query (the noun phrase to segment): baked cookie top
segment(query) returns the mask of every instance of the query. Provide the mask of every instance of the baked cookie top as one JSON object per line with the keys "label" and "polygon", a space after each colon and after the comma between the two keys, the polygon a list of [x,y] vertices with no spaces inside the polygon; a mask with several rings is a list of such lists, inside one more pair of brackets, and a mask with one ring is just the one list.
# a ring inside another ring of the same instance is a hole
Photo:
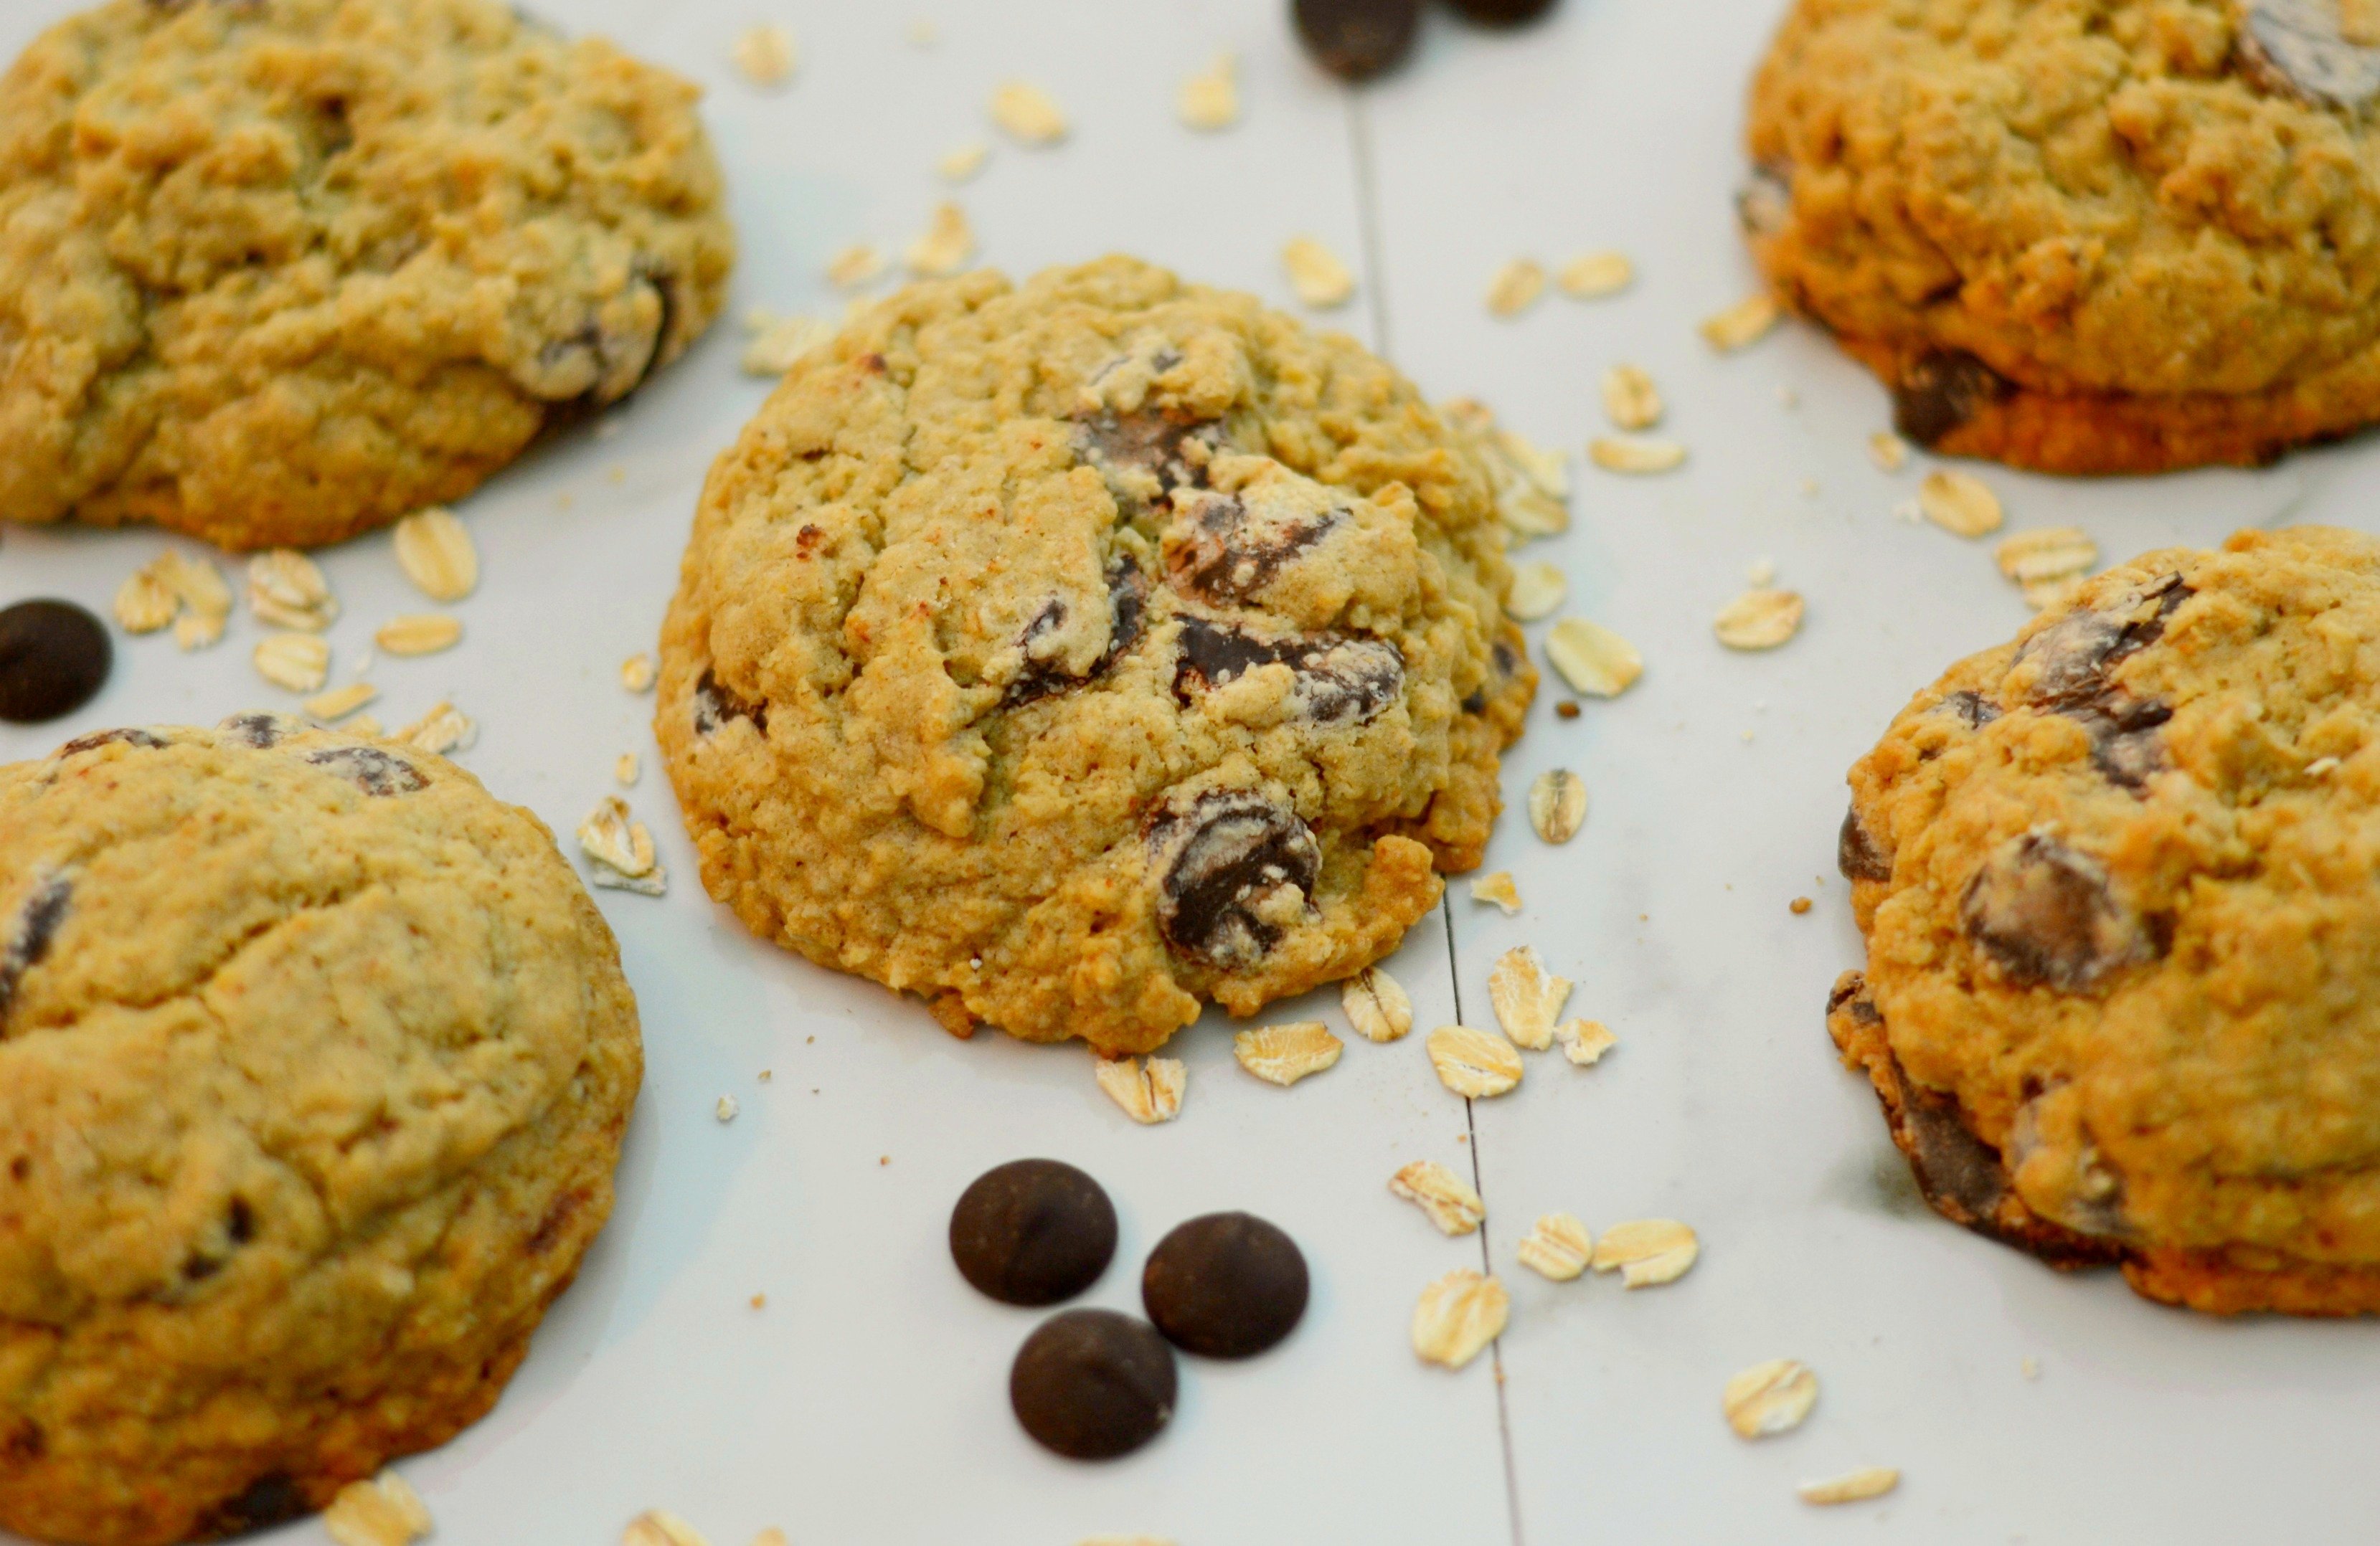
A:
{"label": "baked cookie top", "polygon": [[1867,991],[1900,1067],[1925,1091],[1954,1096],[1964,1125],[2000,1153],[2031,1213],[2081,1233],[2134,1245],[2269,1252],[2309,1263],[2380,1263],[2380,541],[2343,531],[2310,527],[2236,536],[2218,551],[2156,551],[2102,574],[2007,645],[1964,659],[1917,697],[1854,770],[1841,854],[1868,944]]}
{"label": "baked cookie top", "polygon": [[1749,142],[1761,171],[1742,206],[1765,267],[1789,297],[1848,337],[1900,352],[1955,351],[2030,389],[2148,394],[2254,394],[2304,386],[2315,399],[2276,422],[2334,431],[2344,413],[2322,398],[2352,395],[2367,417],[2380,413],[2380,50],[2344,40],[2338,0],[1799,0],[1755,79]]}
{"label": "baked cookie top", "polygon": [[641,1070],[637,1016],[611,935],[542,825],[439,757],[254,714],[213,731],[165,727],[88,735],[46,760],[0,767],[0,1525],[52,1539],[167,1540],[268,1524],[387,1458],[443,1439],[485,1408],[611,1208],[613,1165]]}
{"label": "baked cookie top", "polygon": [[1497,809],[1498,753],[1517,733],[1536,680],[1500,601],[1509,580],[1488,473],[1475,442],[1358,344],[1135,260],[1115,258],[1012,285],[990,272],[907,288],[802,360],[710,474],[664,634],[657,729],[710,888],[759,934],[931,1000],[956,1029],[981,1020],[1036,1040],[1080,1036],[1107,1053],[1153,1048],[1212,998],[1243,1014],[1382,957],[1440,893],[1436,873],[1476,864]]}
{"label": "baked cookie top", "polygon": [[473,488],[552,420],[617,400],[698,335],[718,309],[734,251],[714,158],[694,112],[695,88],[596,39],[573,42],[492,0],[115,0],[43,32],[0,80],[0,512],[18,521],[159,522],[235,548],[326,543]]}

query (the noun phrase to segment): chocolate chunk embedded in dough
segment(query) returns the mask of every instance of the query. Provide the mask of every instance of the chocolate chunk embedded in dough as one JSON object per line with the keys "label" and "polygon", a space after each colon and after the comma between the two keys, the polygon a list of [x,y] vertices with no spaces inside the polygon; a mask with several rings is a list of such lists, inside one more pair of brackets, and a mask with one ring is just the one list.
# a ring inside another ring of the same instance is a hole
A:
{"label": "chocolate chunk embedded in dough", "polygon": [[1961,918],[1972,940],[2018,985],[2044,984],[2067,992],[2084,990],[2119,968],[2150,958],[2155,951],[2151,930],[2114,895],[2105,870],[2095,860],[2043,833],[2034,831],[2003,843],[1971,880],[1961,900]]}
{"label": "chocolate chunk embedded in dough", "polygon": [[2011,393],[2011,384],[1974,356],[1954,350],[1927,354],[1905,365],[1893,390],[1896,429],[1921,446],[1933,447],[1977,416],[1982,410]]}
{"label": "chocolate chunk embedded in dough", "polygon": [[327,749],[308,755],[306,761],[351,782],[370,797],[390,797],[413,792],[427,787],[428,780],[411,763],[378,747],[358,746]]}
{"label": "chocolate chunk embedded in dough", "polygon": [[1285,920],[1306,916],[1320,865],[1320,848],[1311,829],[1294,812],[1254,791],[1210,791],[1196,798],[1186,809],[1166,813],[1151,825],[1148,837],[1160,890],[1158,919],[1160,934],[1176,950],[1227,969],[1256,967],[1282,936]]}

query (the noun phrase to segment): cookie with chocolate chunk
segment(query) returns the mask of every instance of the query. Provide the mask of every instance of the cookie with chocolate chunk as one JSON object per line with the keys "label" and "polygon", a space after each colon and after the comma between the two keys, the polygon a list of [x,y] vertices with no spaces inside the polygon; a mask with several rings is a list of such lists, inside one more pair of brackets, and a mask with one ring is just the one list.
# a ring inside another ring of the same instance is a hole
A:
{"label": "cookie with chocolate chunk", "polygon": [[1752,87],[1749,141],[1755,170],[1737,206],[1755,255],[1779,297],[1828,328],[1891,388],[1900,430],[1937,450],[2063,473],[2142,473],[2210,464],[2253,464],[2380,420],[2379,33],[2359,30],[2361,7],[2326,0],[2094,0],[2094,4],[1982,6],[1964,0],[1797,0]]}
{"label": "cookie with chocolate chunk", "polygon": [[42,32],[0,79],[0,521],[155,522],[233,548],[323,545],[471,490],[540,433],[618,401],[700,335],[722,305],[733,251],[718,166],[686,82],[598,40],[570,41],[498,0],[111,0]]}
{"label": "cookie with chocolate chunk", "polygon": [[641,1069],[637,1011],[610,933],[545,827],[439,757],[261,713],[219,727],[116,730],[77,738],[45,759],[0,767],[0,1530],[43,1540],[142,1546],[247,1534],[317,1508],[391,1459],[443,1443],[492,1407],[612,1208],[613,1170]]}
{"label": "cookie with chocolate chunk", "polygon": [[1499,754],[1518,733],[1536,679],[1501,603],[1509,582],[1490,472],[1475,440],[1354,343],[1134,260],[1117,257],[1014,284],[990,272],[909,287],[802,360],[710,476],[664,633],[656,728],[710,890],[762,936],[926,999],[955,1032],[986,1022],[1035,1041],[1079,1037],[1108,1055],[1151,1050],[1213,1000],[1237,1014],[1356,972],[1389,953],[1441,894],[1440,875],[1477,864],[1498,810]]}
{"label": "cookie with chocolate chunk", "polygon": [[2207,1310],[2344,1314],[2380,1311],[2380,540],[2339,530],[2311,527],[2236,536],[2219,551],[2155,551],[2097,576],[2006,645],[1963,660],[1914,699],[1850,776],[1853,798],[1839,842],[1868,959],[1837,986],[1828,1021],[1844,1059],[1874,1081],[1894,1138],[1937,1212],[2063,1267],[2118,1262],[2141,1294]]}

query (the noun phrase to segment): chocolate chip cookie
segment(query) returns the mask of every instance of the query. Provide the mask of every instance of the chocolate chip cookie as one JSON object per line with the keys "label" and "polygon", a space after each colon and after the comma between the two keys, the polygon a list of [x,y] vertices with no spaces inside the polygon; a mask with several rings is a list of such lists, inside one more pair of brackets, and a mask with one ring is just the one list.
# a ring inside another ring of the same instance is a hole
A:
{"label": "chocolate chip cookie", "polygon": [[1014,285],[990,272],[905,289],[802,360],[710,474],[664,632],[657,731],[710,890],[763,937],[928,999],[955,1032],[984,1021],[1035,1041],[1079,1037],[1110,1055],[1153,1049],[1213,999],[1237,1014],[1355,972],[1388,953],[1441,894],[1439,875],[1476,865],[1498,808],[1498,755],[1518,733],[1536,680],[1500,601],[1509,584],[1490,474],[1477,443],[1355,343],[1118,257]]}
{"label": "chocolate chip cookie", "polygon": [[1756,170],[1738,206],[1756,256],[1779,296],[1828,327],[1891,387],[1901,431],[1939,451],[2064,473],[2131,473],[2269,460],[2293,445],[2358,430],[2380,413],[2380,37],[2357,30],[2361,8],[2329,0],[2080,0],[2068,4],[1985,5],[1967,0],[1799,0],[1756,76],[1748,136]]}
{"label": "chocolate chip cookie", "polygon": [[0,1528],[43,1540],[140,1546],[244,1533],[310,1510],[393,1457],[443,1443],[492,1407],[612,1207],[613,1166],[641,1072],[637,1012],[611,936],[544,827],[439,757],[255,714],[217,729],[119,730],[79,738],[46,760],[0,767]]}
{"label": "chocolate chip cookie", "polygon": [[2218,551],[2155,551],[2097,576],[2007,645],[1967,658],[1917,697],[1854,769],[1840,857],[1868,945],[1865,972],[1846,974],[1829,1005],[1829,1027],[1848,1063],[1872,1077],[1897,1141],[1938,1212],[2064,1266],[2117,1262],[2141,1294],[2205,1310],[2350,1314],[2380,1309],[2380,540],[2310,527],[2236,536]]}
{"label": "chocolate chip cookie", "polygon": [[701,332],[720,308],[733,253],[716,162],[694,111],[695,88],[598,40],[572,42],[495,0],[114,0],[43,32],[0,80],[0,519],[160,523],[232,548],[324,544],[469,491],[543,429],[622,398]]}

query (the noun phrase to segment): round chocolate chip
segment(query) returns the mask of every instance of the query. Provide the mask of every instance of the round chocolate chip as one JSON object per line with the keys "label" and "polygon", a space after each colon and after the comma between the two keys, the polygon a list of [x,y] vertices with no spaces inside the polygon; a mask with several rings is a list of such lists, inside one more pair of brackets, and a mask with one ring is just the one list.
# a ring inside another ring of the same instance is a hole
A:
{"label": "round chocolate chip", "polygon": [[1192,1219],[1172,1230],[1150,1255],[1143,1275],[1143,1301],[1154,1323],[1173,1344],[1194,1354],[1219,1359],[1241,1359],[1262,1353],[1286,1337],[1299,1323],[1308,1301],[1309,1283],[1305,1259],[1293,1240],[1277,1226],[1245,1213],[1222,1213]]}
{"label": "round chocolate chip", "polygon": [[1370,79],[1395,66],[1410,52],[1418,26],[1423,0],[1293,0],[1293,11],[1296,28],[1307,51],[1323,68],[1351,82]]}
{"label": "round chocolate chip", "polygon": [[1557,0],[1448,0],[1452,7],[1470,20],[1489,26],[1503,27],[1516,26],[1536,20],[1552,9]]}
{"label": "round chocolate chip", "polygon": [[949,1225],[950,1248],[956,1265],[970,1284],[992,1298],[1021,1307],[1059,1303],[1090,1287],[1113,1258],[1118,1231],[1116,1214],[1108,1196],[1092,1178],[1072,1166],[1048,1159],[1022,1159],[986,1172],[968,1187],[954,1208]]}
{"label": "round chocolate chip", "polygon": [[113,651],[105,627],[91,612],[68,601],[35,598],[0,610],[0,719],[20,723],[44,722],[68,714],[87,704],[104,684],[112,665]]}
{"label": "round chocolate chip", "polygon": [[1061,1312],[1037,1329],[1020,1349],[1011,1372],[1011,1403],[1021,1424],[1035,1440],[1061,1455],[1086,1460],[1118,1457],[1145,1444],[1171,1420],[1178,1385],[1172,1349],[1149,1324],[1115,1311],[1086,1309]]}

